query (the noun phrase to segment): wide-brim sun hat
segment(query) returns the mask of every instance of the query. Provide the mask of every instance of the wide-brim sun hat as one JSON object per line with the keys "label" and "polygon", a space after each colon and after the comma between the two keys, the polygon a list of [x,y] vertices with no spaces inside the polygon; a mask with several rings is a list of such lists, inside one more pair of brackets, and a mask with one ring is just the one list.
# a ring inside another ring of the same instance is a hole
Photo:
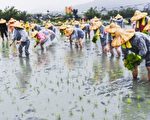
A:
{"label": "wide-brim sun hat", "polygon": [[131,19],[132,22],[135,21],[139,20],[147,16],[148,14],[149,13],[138,11],[140,10],[136,10],[133,17]]}
{"label": "wide-brim sun hat", "polygon": [[148,23],[144,28],[144,30],[147,30],[145,31],[150,30],[150,21],[149,19]]}
{"label": "wide-brim sun hat", "polygon": [[95,17],[91,19],[92,24],[93,22],[97,22],[101,20],[100,19],[96,17]]}
{"label": "wide-brim sun hat", "polygon": [[118,15],[114,18],[117,19],[122,19],[123,18],[120,14],[116,14]]}
{"label": "wide-brim sun hat", "polygon": [[6,20],[4,19],[0,19],[0,24],[2,24],[6,23]]}
{"label": "wide-brim sun hat", "polygon": [[111,24],[106,26],[105,29],[106,32],[111,33],[115,33],[115,31],[118,31],[116,30],[121,28],[121,27],[115,23],[111,23]]}
{"label": "wide-brim sun hat", "polygon": [[130,30],[118,29],[115,33],[115,37],[112,41],[111,45],[113,46],[111,47],[118,47],[124,44],[130,40],[135,34],[135,30],[131,29]]}
{"label": "wide-brim sun hat", "polygon": [[31,23],[30,26],[31,29],[34,29],[37,24],[33,23]]}
{"label": "wide-brim sun hat", "polygon": [[18,21],[15,22],[15,23],[10,26],[12,26],[16,28],[20,28],[23,29],[24,28],[23,24]]}
{"label": "wide-brim sun hat", "polygon": [[67,28],[67,25],[62,25],[58,28],[61,30],[63,30]]}
{"label": "wide-brim sun hat", "polygon": [[90,26],[90,28],[91,30],[95,30],[101,27],[102,26],[102,22],[100,21],[96,21],[98,22],[93,22],[92,26]]}
{"label": "wide-brim sun hat", "polygon": [[53,26],[53,24],[52,23],[48,23],[45,25],[45,29],[46,27],[47,29]]}
{"label": "wide-brim sun hat", "polygon": [[85,24],[81,24],[80,27],[82,29],[86,28],[85,27]]}
{"label": "wide-brim sun hat", "polygon": [[75,21],[74,20],[73,25],[80,25],[80,22],[79,21]]}
{"label": "wide-brim sun hat", "polygon": [[32,39],[33,38],[37,35],[38,31],[33,31],[31,34]]}
{"label": "wide-brim sun hat", "polygon": [[73,33],[74,29],[72,26],[71,26],[67,26],[64,32],[66,34],[64,35],[68,37]]}

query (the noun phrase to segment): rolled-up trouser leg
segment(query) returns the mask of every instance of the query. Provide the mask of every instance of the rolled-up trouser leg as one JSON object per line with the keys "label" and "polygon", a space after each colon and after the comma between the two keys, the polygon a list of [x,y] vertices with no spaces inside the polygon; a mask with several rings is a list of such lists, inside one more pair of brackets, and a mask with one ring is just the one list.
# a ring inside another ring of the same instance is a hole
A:
{"label": "rolled-up trouser leg", "polygon": [[18,49],[19,51],[19,56],[22,56],[22,54],[23,50],[22,52],[23,44],[21,42]]}
{"label": "rolled-up trouser leg", "polygon": [[25,53],[27,57],[29,55],[29,51],[28,50],[30,45],[30,41],[29,40],[25,42]]}

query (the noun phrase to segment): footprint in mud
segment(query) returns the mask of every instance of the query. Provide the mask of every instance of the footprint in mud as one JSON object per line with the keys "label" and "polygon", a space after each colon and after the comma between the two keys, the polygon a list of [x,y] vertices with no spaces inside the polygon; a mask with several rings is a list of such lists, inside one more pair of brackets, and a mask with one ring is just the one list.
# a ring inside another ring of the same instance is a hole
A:
{"label": "footprint in mud", "polygon": [[49,120],[47,119],[43,119],[35,117],[30,117],[25,120]]}
{"label": "footprint in mud", "polygon": [[36,110],[34,109],[29,109],[27,110],[23,113],[28,114],[34,112],[35,114]]}

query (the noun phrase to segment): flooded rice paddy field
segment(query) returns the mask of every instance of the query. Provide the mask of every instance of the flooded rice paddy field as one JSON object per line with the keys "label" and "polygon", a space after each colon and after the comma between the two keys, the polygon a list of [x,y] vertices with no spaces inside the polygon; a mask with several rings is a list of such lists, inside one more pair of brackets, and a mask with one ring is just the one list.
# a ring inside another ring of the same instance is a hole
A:
{"label": "flooded rice paddy field", "polygon": [[0,120],[150,120],[150,84],[147,80],[147,73],[143,62],[140,67],[140,80],[133,82],[131,72],[126,70],[123,66],[122,58],[118,59],[118,58],[106,56],[102,54],[99,47],[89,41],[85,42],[82,50],[74,48],[70,48],[68,43],[63,40],[65,38],[61,38],[58,42],[49,47],[43,52],[38,48],[34,50],[32,42],[30,48],[30,58],[28,59],[18,57],[17,49],[13,45],[10,49],[8,42],[1,42],[0,51],[0,92],[1,90],[0,99]]}

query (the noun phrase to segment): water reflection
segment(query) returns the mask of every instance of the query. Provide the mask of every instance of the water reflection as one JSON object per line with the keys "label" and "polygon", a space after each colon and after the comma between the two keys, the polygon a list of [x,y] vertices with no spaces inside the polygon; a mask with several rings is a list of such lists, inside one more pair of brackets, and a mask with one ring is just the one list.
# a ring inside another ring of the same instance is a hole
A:
{"label": "water reflection", "polygon": [[37,51],[35,52],[37,57],[37,62],[35,59],[36,63],[35,62],[36,66],[36,67],[41,68],[45,66],[43,65],[47,65],[49,62],[49,53],[47,52],[41,51]]}
{"label": "water reflection", "polygon": [[132,91],[127,94],[127,95],[123,97],[123,100],[124,104],[123,102],[121,110],[122,112],[122,118],[124,118],[124,120],[134,120],[132,119],[139,120],[149,120],[150,118],[149,113],[150,115],[150,92],[147,91],[150,91],[150,83],[144,81],[144,82],[139,83],[137,82],[133,82],[133,84]]}
{"label": "water reflection", "polygon": [[83,58],[84,54],[82,50],[83,49],[71,49],[68,51],[66,51],[65,58],[65,63],[70,71],[70,69],[72,69],[81,67],[84,61],[84,56]]}
{"label": "water reflection", "polygon": [[6,41],[2,41],[2,57],[7,58],[9,58],[9,45],[8,41],[4,42]]}
{"label": "water reflection", "polygon": [[[150,100],[150,88],[148,83],[133,83],[132,85],[132,80],[128,79],[121,79],[125,76],[129,76],[123,66],[121,59],[111,58],[102,54],[101,55],[93,42],[86,43],[82,50],[73,48],[73,49],[65,45],[63,41],[60,41],[59,45],[49,47],[47,50],[43,51],[40,50],[30,51],[31,54],[30,59],[23,58],[13,57],[13,59],[1,61],[0,64],[2,69],[1,72],[5,77],[1,77],[1,91],[4,85],[11,93],[11,99],[13,95],[15,101],[12,105],[9,101],[10,97],[7,91],[2,92],[0,99],[1,104],[3,109],[1,109],[0,114],[0,119],[5,120],[4,116],[8,117],[9,120],[12,120],[12,116],[19,114],[23,120],[28,117],[28,119],[36,119],[45,118],[49,120],[55,120],[55,115],[60,114],[61,119],[68,120],[79,120],[81,115],[83,118],[83,120],[101,120],[105,119],[110,120],[130,120],[139,119],[145,116],[145,120],[149,114]],[[16,92],[16,83],[19,85],[17,86],[22,94],[22,90],[26,90],[25,94],[30,96],[26,99],[22,99],[27,96],[22,96],[18,95],[18,91]],[[15,45],[10,48],[8,47],[10,54],[11,55],[18,52],[16,45]],[[127,100],[128,96],[131,97],[132,103],[128,105]],[[141,74],[145,75],[145,66],[141,70]],[[2,49],[8,48],[6,44],[4,44]],[[18,79],[12,79],[14,74],[15,74]],[[35,116],[39,116],[41,118],[36,118]],[[139,99],[140,95],[142,99]],[[9,109],[6,107],[9,106]],[[34,106],[34,109],[31,108]]]}
{"label": "water reflection", "polygon": [[16,77],[18,78],[19,82],[19,86],[17,87],[24,89],[24,90],[27,89],[31,76],[32,72],[32,69],[30,63],[30,59],[28,58],[19,58],[19,64],[21,69],[16,73]]}

